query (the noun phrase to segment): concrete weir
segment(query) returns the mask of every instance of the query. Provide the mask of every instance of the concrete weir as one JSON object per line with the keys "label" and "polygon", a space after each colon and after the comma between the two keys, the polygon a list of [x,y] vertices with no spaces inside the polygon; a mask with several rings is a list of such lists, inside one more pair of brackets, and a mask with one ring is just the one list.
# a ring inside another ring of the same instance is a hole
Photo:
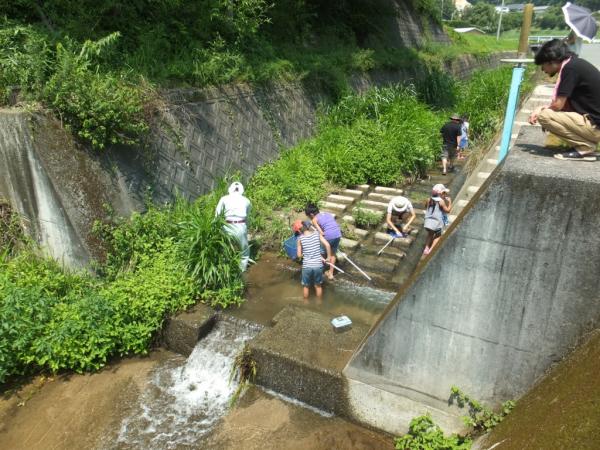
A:
{"label": "concrete weir", "polygon": [[520,136],[504,164],[497,168],[470,204],[459,215],[436,249],[404,286],[344,369],[347,380],[349,414],[356,420],[392,433],[406,432],[410,419],[429,411],[446,431],[459,431],[461,410],[447,406],[451,388],[454,384],[475,398],[492,405],[522,396],[552,363],[562,358],[585,332],[597,326],[600,320],[600,196],[600,163],[560,161],[538,145],[545,139],[540,128],[523,127]]}

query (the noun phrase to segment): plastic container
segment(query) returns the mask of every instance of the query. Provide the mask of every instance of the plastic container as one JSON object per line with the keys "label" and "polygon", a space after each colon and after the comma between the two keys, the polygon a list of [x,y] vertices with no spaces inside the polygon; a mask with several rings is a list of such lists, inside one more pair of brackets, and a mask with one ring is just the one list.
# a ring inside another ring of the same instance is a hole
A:
{"label": "plastic container", "polygon": [[345,331],[351,328],[352,324],[352,323],[351,319],[344,315],[336,317],[335,318],[331,320],[331,323],[335,332],[340,332]]}

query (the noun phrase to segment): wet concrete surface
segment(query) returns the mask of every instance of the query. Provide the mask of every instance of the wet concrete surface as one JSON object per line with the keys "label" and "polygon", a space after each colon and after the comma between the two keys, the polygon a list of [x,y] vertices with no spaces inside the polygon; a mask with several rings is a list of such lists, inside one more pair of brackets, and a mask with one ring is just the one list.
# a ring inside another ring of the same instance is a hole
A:
{"label": "wet concrete surface", "polygon": [[352,328],[339,332],[334,331],[328,315],[294,306],[288,306],[275,317],[273,326],[264,329],[249,345],[257,367],[256,383],[277,392],[302,401],[325,411],[343,415],[346,411],[342,370],[368,331],[368,326],[354,323]]}

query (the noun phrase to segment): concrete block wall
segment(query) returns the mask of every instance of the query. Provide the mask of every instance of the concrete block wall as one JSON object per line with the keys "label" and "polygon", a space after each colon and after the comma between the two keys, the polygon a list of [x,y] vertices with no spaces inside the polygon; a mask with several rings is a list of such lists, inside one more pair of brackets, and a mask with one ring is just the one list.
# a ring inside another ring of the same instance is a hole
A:
{"label": "concrete block wall", "polygon": [[[155,156],[152,169],[154,176],[154,192],[158,201],[169,201],[177,191],[186,198],[195,198],[212,190],[217,180],[225,175],[240,171],[246,179],[259,167],[275,159],[283,148],[290,147],[313,135],[318,104],[327,100],[323,93],[309,91],[299,83],[287,83],[258,88],[242,85],[237,85],[205,90],[189,89],[170,90],[164,93],[165,106],[155,128],[151,143]],[[354,77],[350,84],[358,93],[374,86],[385,86],[411,80],[419,76],[419,67],[405,71],[375,71],[368,74]],[[463,56],[445,68],[457,77],[465,78],[476,69],[497,67],[505,53],[482,57]]]}

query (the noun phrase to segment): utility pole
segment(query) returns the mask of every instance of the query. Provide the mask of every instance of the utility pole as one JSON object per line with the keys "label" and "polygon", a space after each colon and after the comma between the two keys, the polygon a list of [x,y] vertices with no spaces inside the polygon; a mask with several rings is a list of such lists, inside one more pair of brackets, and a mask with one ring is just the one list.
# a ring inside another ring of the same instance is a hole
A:
{"label": "utility pole", "polygon": [[530,32],[533,14],[533,9],[534,5],[530,3],[525,5],[523,13],[523,19],[520,36],[517,57],[519,58],[523,58],[527,55],[528,49],[528,40]]}
{"label": "utility pole", "polygon": [[500,34],[501,30],[502,17],[505,4],[505,0],[502,0],[501,7],[499,15],[498,25],[497,30],[497,41],[499,41]]}

